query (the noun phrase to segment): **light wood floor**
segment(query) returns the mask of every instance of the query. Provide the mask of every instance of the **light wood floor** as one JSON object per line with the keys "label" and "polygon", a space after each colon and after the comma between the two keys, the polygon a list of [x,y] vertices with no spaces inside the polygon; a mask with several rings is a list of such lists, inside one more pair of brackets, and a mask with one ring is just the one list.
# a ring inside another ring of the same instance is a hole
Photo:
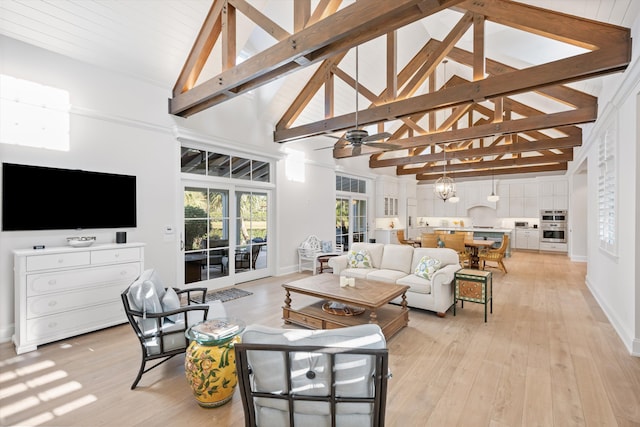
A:
{"label": "light wood floor", "polygon": [[[518,252],[506,262],[508,275],[494,270],[494,311],[485,325],[482,305],[468,303],[453,316],[450,311],[444,319],[420,310],[411,310],[409,326],[388,341],[393,376],[389,382],[386,422],[388,426],[625,426],[640,426],[640,359],[630,356],[584,284],[586,265],[570,262],[566,256]],[[139,365],[139,346],[129,325],[124,325],[39,347],[37,351],[18,356],[10,343],[0,344],[0,425],[93,426],[130,426],[243,425],[243,410],[237,391],[231,402],[220,408],[205,410],[196,404],[184,377],[183,355],[145,375],[136,391],[129,390]],[[251,291],[253,295],[225,303],[228,313],[252,323],[280,326],[284,293],[280,284],[306,275],[292,275],[237,285]],[[304,302],[306,297],[292,295],[293,305]]]}

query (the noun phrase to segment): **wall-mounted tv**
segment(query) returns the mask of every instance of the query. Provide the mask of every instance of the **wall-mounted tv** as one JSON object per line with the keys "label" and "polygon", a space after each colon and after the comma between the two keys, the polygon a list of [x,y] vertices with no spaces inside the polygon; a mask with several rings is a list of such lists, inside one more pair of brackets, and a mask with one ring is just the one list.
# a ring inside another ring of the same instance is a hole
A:
{"label": "wall-mounted tv", "polygon": [[136,199],[136,176],[114,174],[7,163],[2,163],[2,231],[85,229],[120,228],[137,227]]}

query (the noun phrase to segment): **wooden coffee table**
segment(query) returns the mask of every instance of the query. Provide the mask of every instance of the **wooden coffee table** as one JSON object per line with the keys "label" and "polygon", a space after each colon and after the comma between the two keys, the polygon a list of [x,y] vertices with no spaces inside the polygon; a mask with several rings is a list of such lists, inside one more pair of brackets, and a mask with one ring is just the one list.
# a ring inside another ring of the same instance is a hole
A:
{"label": "wooden coffee table", "polygon": [[[408,310],[405,293],[410,286],[391,284],[361,279],[355,279],[355,287],[340,287],[340,277],[332,274],[322,274],[294,281],[282,285],[286,291],[285,304],[283,308],[283,318],[286,324],[295,324],[313,329],[331,329],[358,325],[366,323],[377,323],[381,328],[384,335],[388,339],[408,324]],[[333,314],[323,310],[323,305],[329,301],[345,304],[349,306],[365,308],[363,313],[356,315],[343,315]],[[316,297],[320,300],[304,307],[294,309],[291,305],[291,292]],[[402,301],[400,306],[389,304],[393,299],[402,296]]]}

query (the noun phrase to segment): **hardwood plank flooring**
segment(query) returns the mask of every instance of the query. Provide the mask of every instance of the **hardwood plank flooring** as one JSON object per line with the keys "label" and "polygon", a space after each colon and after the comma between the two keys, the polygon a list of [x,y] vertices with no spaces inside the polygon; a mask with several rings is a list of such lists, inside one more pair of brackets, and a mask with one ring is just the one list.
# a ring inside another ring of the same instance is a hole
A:
{"label": "hardwood plank flooring", "polygon": [[[640,359],[630,356],[584,284],[586,264],[570,262],[564,255],[516,252],[506,262],[509,274],[494,269],[493,313],[483,322],[484,311],[482,305],[470,303],[443,318],[422,310],[411,309],[409,326],[389,340],[391,377],[388,391],[386,425],[391,426],[481,426],[502,427],[525,426],[640,426]],[[231,402],[219,408],[205,409],[197,405],[184,377],[184,356],[179,356],[144,375],[137,390],[129,389],[139,367],[139,347],[130,325],[126,324],[39,347],[36,351],[17,356],[11,343],[0,344],[0,425],[83,426],[217,425],[234,426],[244,424],[242,404],[237,391]],[[238,285],[254,294],[224,303],[228,313],[251,323],[282,327],[283,283],[309,275],[296,273],[282,277],[274,277]],[[313,298],[295,294],[292,305],[311,303]]]}

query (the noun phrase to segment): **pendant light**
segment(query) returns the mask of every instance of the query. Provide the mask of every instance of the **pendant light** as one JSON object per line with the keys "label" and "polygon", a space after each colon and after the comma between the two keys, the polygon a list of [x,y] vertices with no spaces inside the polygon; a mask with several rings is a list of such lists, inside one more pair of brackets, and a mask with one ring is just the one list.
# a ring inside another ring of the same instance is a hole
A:
{"label": "pendant light", "polygon": [[434,192],[436,196],[437,196],[445,202],[450,198],[454,197],[455,193],[455,184],[454,180],[446,176],[446,150],[443,144],[443,155],[444,163],[443,176],[438,179],[435,183],[434,188]]}
{"label": "pendant light", "polygon": [[492,191],[491,195],[488,196],[487,199],[490,202],[497,202],[499,199],[499,195],[496,195],[494,191],[494,179],[493,170],[492,173]]}

